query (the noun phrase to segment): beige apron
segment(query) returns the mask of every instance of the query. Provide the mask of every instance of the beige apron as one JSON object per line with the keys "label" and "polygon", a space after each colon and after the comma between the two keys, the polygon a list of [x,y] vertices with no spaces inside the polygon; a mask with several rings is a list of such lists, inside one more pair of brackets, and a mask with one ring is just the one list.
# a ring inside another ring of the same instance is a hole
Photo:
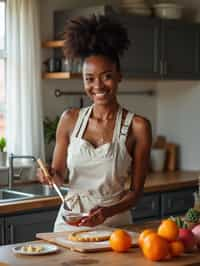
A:
{"label": "beige apron", "polygon": [[[69,142],[67,164],[69,171],[69,191],[65,198],[71,209],[75,212],[88,212],[96,206],[108,206],[116,204],[124,196],[127,179],[131,169],[132,159],[128,152],[125,144],[128,131],[130,125],[133,117],[132,113],[128,112],[123,126],[121,128],[122,118],[122,108],[119,107],[115,123],[115,126],[111,143],[106,143],[96,148],[90,143],[82,138],[92,111],[94,105],[81,109],[74,129]],[[131,223],[131,215],[129,211],[120,213],[109,218],[104,222],[104,225],[113,226],[119,226]],[[63,206],[61,206],[54,227],[54,231],[89,229],[87,227],[79,227],[68,225],[62,219]]]}

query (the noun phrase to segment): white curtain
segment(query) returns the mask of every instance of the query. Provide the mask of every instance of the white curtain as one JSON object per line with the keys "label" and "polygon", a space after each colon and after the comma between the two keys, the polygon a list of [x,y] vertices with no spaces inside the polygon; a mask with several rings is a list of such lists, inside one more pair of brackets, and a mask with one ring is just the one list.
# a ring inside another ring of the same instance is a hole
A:
{"label": "white curtain", "polygon": [[43,125],[41,82],[40,43],[39,18],[39,0],[7,0],[7,82],[7,139],[8,145],[7,149],[9,153],[11,152],[18,155],[33,155],[44,159],[44,148]]}

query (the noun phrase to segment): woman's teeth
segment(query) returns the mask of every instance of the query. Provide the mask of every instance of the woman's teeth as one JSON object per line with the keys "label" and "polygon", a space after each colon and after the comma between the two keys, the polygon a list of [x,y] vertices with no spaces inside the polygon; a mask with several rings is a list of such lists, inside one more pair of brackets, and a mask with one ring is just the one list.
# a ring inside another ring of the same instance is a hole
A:
{"label": "woman's teeth", "polygon": [[101,97],[105,95],[106,95],[105,91],[104,93],[98,93],[94,94],[98,97]]}

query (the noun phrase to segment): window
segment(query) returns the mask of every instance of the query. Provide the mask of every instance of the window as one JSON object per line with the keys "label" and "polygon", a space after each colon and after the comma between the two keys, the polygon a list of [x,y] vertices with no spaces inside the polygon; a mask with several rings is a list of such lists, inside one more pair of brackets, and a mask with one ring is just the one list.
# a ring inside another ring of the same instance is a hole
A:
{"label": "window", "polygon": [[6,66],[6,62],[5,39],[5,0],[0,0],[0,136],[4,136],[5,134],[5,119],[6,103],[6,99],[5,83],[5,78],[6,74],[5,72]]}

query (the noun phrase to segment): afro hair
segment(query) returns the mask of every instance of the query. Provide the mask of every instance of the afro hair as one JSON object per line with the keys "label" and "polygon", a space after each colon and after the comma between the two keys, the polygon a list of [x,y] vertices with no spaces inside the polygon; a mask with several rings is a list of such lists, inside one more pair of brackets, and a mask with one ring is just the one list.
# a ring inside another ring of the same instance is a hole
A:
{"label": "afro hair", "polygon": [[78,17],[71,19],[67,20],[65,27],[64,38],[65,39],[64,54],[67,58],[80,58],[84,59],[91,55],[103,55],[115,60],[118,62],[119,60],[119,56],[123,55],[124,51],[127,50],[130,43],[127,33],[126,29],[120,23],[114,19],[107,16],[99,15],[100,16],[92,15],[89,17]]}

